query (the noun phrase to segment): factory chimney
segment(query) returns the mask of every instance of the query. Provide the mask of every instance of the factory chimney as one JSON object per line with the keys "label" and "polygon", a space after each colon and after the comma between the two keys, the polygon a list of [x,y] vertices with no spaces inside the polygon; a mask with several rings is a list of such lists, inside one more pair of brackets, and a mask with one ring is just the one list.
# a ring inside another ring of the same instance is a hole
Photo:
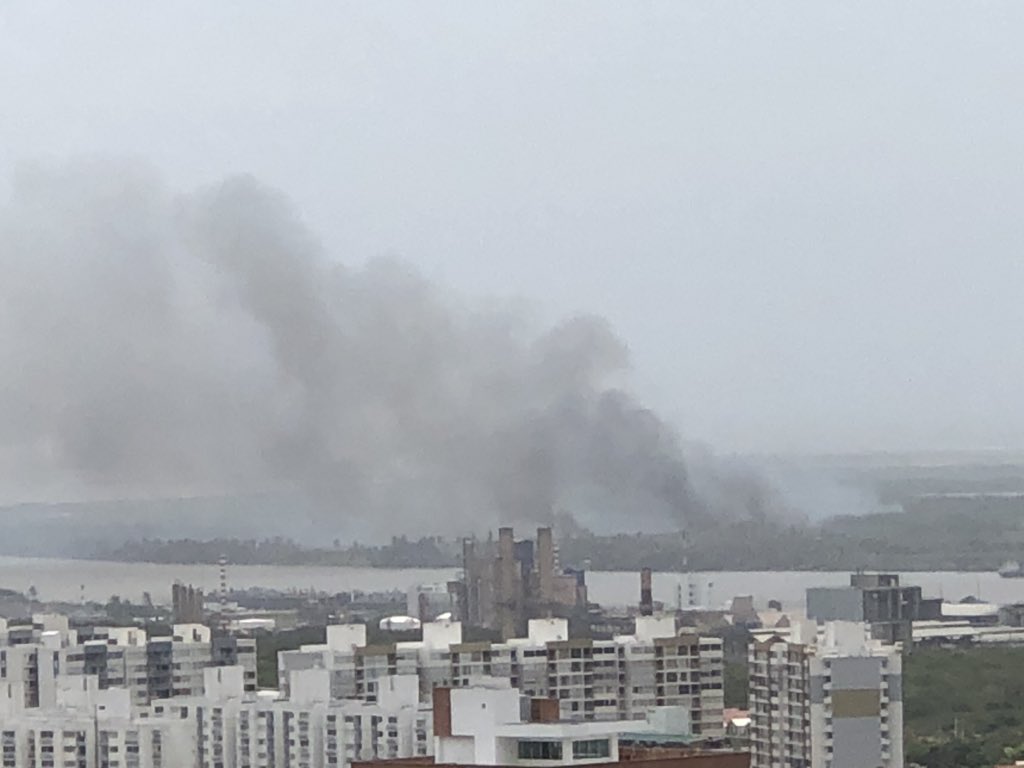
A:
{"label": "factory chimney", "polygon": [[650,568],[645,567],[641,570],[640,577],[640,600],[639,611],[641,616],[651,616],[653,613],[652,572]]}
{"label": "factory chimney", "polygon": [[537,565],[539,597],[540,601],[545,607],[554,600],[555,552],[552,530],[550,527],[539,527],[537,531],[537,554],[536,561]]}

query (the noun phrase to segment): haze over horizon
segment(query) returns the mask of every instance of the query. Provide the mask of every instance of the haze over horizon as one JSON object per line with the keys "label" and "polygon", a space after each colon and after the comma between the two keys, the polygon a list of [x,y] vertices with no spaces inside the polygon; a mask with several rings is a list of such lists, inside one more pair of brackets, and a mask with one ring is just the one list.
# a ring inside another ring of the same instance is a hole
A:
{"label": "haze over horizon", "polygon": [[20,167],[59,165],[83,156],[133,156],[151,164],[177,189],[194,189],[241,171],[286,192],[326,252],[355,266],[382,254],[395,255],[462,296],[522,300],[543,325],[579,313],[605,316],[632,354],[632,388],[689,440],[709,443],[719,452],[793,453],[1024,448],[1024,410],[1017,407],[1024,352],[1020,344],[1024,181],[1024,107],[1017,95],[1024,80],[1024,55],[1014,34],[1024,17],[1020,4],[863,4],[849,8],[792,2],[762,8],[713,3],[523,3],[510,6],[310,3],[302,15],[267,3],[182,4],[144,9],[120,3],[37,3],[0,9],[0,186],[6,199]]}

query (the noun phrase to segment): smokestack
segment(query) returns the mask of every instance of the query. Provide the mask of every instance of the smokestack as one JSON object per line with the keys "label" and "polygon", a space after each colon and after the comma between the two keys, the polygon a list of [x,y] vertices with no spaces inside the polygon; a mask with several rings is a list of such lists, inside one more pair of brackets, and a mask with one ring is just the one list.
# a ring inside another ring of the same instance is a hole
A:
{"label": "smokestack", "polygon": [[652,577],[652,572],[650,568],[642,568],[640,575],[640,603],[639,610],[641,616],[651,616],[653,612]]}
{"label": "smokestack", "polygon": [[539,527],[537,531],[537,564],[539,596],[542,603],[548,603],[553,600],[555,561],[554,545],[551,527]]}
{"label": "smokestack", "polygon": [[504,640],[516,636],[516,612],[519,604],[516,598],[516,568],[514,533],[511,527],[499,528],[497,570],[497,593],[495,602],[498,610],[499,624]]}
{"label": "smokestack", "polygon": [[471,538],[464,538],[462,550],[462,569],[461,590],[457,592],[459,611],[458,617],[460,621],[470,624],[481,624],[479,616],[479,585],[481,576],[480,567],[475,554],[475,540]]}

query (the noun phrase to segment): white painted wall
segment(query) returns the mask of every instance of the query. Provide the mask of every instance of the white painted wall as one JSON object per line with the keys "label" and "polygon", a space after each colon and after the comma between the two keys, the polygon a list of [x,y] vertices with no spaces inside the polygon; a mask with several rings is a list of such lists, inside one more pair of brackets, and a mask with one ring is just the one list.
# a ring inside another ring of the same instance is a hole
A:
{"label": "white painted wall", "polygon": [[358,647],[366,646],[366,624],[341,624],[339,625],[328,625],[326,629],[326,636],[327,646],[333,651],[351,651]]}
{"label": "white painted wall", "polygon": [[569,640],[568,620],[560,618],[542,618],[540,619],[529,619],[528,624],[528,640],[537,643]]}
{"label": "white painted wall", "polygon": [[296,705],[307,705],[320,702],[326,702],[330,700],[330,671],[326,669],[305,669],[289,671],[289,700]]}
{"label": "white painted wall", "polygon": [[404,706],[415,708],[419,700],[419,675],[389,675],[377,680],[377,704],[386,709],[397,709]]}
{"label": "white painted wall", "polygon": [[449,737],[436,737],[435,742],[435,762],[439,764],[472,765],[476,762],[475,755],[475,739],[471,736],[453,736]]}
{"label": "white painted wall", "polygon": [[458,621],[436,621],[422,624],[422,634],[423,646],[428,649],[444,649],[453,644],[458,644],[462,642],[462,624]]}
{"label": "white painted wall", "polygon": [[203,670],[204,686],[203,691],[206,698],[215,700],[242,699],[244,692],[244,668],[240,666],[224,666],[222,667],[208,667]]}
{"label": "white painted wall", "polygon": [[211,633],[210,628],[204,625],[195,623],[189,623],[185,624],[177,624],[173,625],[173,640],[188,643],[210,643]]}
{"label": "white painted wall", "polygon": [[675,637],[677,633],[674,615],[660,615],[656,616],[636,616],[636,622],[635,637],[640,641],[650,641],[655,639]]}

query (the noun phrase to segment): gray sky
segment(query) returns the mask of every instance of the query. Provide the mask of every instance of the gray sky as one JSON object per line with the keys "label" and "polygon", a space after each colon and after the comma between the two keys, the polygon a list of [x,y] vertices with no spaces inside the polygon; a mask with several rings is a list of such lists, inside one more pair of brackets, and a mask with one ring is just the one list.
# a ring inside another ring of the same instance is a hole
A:
{"label": "gray sky", "polygon": [[97,153],[136,156],[154,163],[176,187],[188,188],[242,170],[286,191],[333,255],[349,263],[394,253],[467,296],[523,296],[547,318],[585,310],[606,315],[633,351],[636,390],[690,436],[727,451],[1024,447],[1024,409],[1020,408],[1024,317],[1024,98],[1024,3],[818,3],[642,2],[430,3],[30,2],[0,6],[0,176],[5,186],[19,163]]}

